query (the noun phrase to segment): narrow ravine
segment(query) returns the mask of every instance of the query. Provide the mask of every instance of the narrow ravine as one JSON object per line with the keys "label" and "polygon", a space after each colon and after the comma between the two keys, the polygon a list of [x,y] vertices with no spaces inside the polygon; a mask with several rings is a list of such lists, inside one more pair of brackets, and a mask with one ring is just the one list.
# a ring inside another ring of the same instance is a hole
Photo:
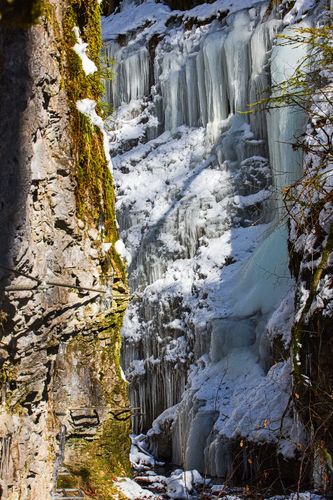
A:
{"label": "narrow ravine", "polygon": [[87,500],[192,499],[320,500],[333,497],[333,49],[333,0],[52,0],[0,0],[0,500]]}

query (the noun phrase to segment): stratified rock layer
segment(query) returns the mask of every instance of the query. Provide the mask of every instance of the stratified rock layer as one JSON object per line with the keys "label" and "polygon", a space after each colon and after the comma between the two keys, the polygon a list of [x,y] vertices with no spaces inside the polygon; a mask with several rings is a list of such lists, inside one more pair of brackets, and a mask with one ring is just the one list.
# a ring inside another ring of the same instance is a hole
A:
{"label": "stratified rock layer", "polygon": [[[67,465],[78,475],[88,459],[94,462],[90,475],[81,480],[89,480],[92,491],[99,491],[100,498],[112,498],[111,486],[101,492],[103,480],[97,486],[96,479],[100,469],[119,472],[127,463],[127,423],[114,421],[110,411],[126,407],[126,383],[122,380],[118,359],[120,345],[119,332],[127,294],[126,278],[120,258],[116,255],[113,245],[117,239],[114,222],[112,180],[107,167],[100,130],[86,122],[84,140],[80,139],[83,123],[76,108],[74,98],[84,97],[93,98],[91,80],[82,88],[81,83],[88,80],[75,53],[71,59],[72,34],[65,31],[73,27],[70,23],[79,25],[86,42],[94,45],[94,55],[99,53],[100,40],[99,9],[97,2],[79,2],[66,0],[45,2],[43,15],[36,26],[22,27],[22,21],[14,18],[0,26],[0,82],[1,172],[0,195],[1,347],[0,478],[3,497],[9,500],[16,499],[47,500],[56,486],[57,473],[65,454],[70,457]],[[108,194],[102,185],[96,188],[96,202],[90,195],[94,188],[89,178],[86,205],[81,204],[85,172],[92,172],[88,156],[82,157],[82,141],[90,148],[93,156],[101,160],[95,173],[97,180],[102,175],[109,188]],[[81,452],[84,446],[94,446],[95,454],[92,459]],[[99,446],[103,446],[107,460],[101,464],[97,457]],[[107,224],[101,228],[97,214],[102,212]],[[104,434],[112,426],[113,438],[106,439]]]}

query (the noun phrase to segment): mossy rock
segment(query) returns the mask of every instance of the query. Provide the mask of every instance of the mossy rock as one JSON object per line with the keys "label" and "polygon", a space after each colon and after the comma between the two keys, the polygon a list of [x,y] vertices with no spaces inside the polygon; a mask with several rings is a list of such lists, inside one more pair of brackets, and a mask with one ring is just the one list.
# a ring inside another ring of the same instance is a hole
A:
{"label": "mossy rock", "polygon": [[[91,370],[89,379],[100,396],[100,402],[103,408],[101,423],[94,437],[89,441],[80,437],[69,437],[66,446],[66,454],[65,467],[71,472],[72,476],[70,480],[71,484],[101,500],[110,500],[115,498],[116,489],[114,483],[117,476],[128,476],[130,472],[129,454],[130,442],[130,420],[117,420],[111,410],[118,404],[122,407],[128,407],[127,392],[127,383],[121,378],[120,355],[121,338],[120,337],[122,314],[114,316],[113,321],[110,314],[108,321],[114,324],[104,329],[106,325],[102,322],[93,326],[93,329],[102,328],[102,342],[99,338],[98,331],[93,331],[88,335],[76,337],[68,346],[67,351],[68,356],[76,358],[81,370]],[[108,342],[105,346],[105,340],[108,336]],[[90,363],[93,358],[94,364]]]}
{"label": "mossy rock", "polygon": [[[85,331],[74,338],[67,346],[67,352],[77,358],[82,370],[91,370],[91,379],[97,388],[95,392],[100,394],[101,423],[91,442],[82,437],[70,437],[66,445],[66,460],[64,464],[71,474],[69,478],[60,480],[82,489],[88,497],[104,500],[114,499],[119,493],[113,484],[116,476],[130,473],[129,457],[130,439],[130,421],[119,422],[114,419],[109,411],[114,405],[114,398],[118,398],[123,406],[128,405],[127,384],[121,377],[120,358],[120,331],[128,294],[126,270],[121,258],[115,251],[114,244],[106,255],[101,252],[100,263],[106,283],[112,273],[114,284],[122,293],[114,299],[116,306],[90,324],[86,324]],[[97,103],[96,111],[102,115],[102,107],[100,103],[104,90],[101,80],[102,73],[100,59],[102,44],[100,19],[101,9],[96,0],[69,0],[66,4],[62,30],[59,30],[62,55],[62,75],[63,89],[67,96],[69,111],[69,133],[73,144],[72,155],[74,161],[72,175],[76,182],[76,216],[85,222],[85,227],[104,228],[100,240],[115,243],[118,237],[115,213],[115,201],[114,184],[104,151],[103,136],[99,128],[93,125],[88,118],[79,112],[76,106],[77,101],[83,99],[92,99]],[[82,39],[88,44],[87,55],[96,65],[97,71],[89,76],[84,73],[81,60],[73,50],[76,39],[73,27],[79,27]]]}
{"label": "mossy rock", "polygon": [[21,28],[27,28],[33,24],[37,23],[39,18],[42,13],[44,4],[44,0],[14,0],[10,1],[6,0],[0,0],[0,19],[1,23],[14,27]]}
{"label": "mossy rock", "polygon": [[[100,20],[101,9],[96,0],[71,0],[65,13],[64,24],[64,44],[65,50],[63,79],[71,113],[70,129],[72,137],[73,149],[73,155],[75,159],[76,199],[77,208],[76,213],[78,218],[87,222],[90,227],[104,227],[103,241],[114,243],[118,238],[118,234],[115,213],[115,205],[114,182],[105,155],[102,134],[98,127],[94,126],[87,117],[79,113],[75,105],[78,100],[86,98],[94,100],[97,104],[96,110],[103,116],[103,106],[101,102],[104,90],[101,80],[102,72],[100,58],[102,43]],[[96,64],[97,72],[87,76],[83,70],[81,60],[73,50],[76,39],[73,30],[75,26],[79,27],[83,39],[88,45],[88,56]],[[112,247],[111,252],[101,262],[104,275],[113,269],[122,280],[126,281],[126,271],[122,260]]]}

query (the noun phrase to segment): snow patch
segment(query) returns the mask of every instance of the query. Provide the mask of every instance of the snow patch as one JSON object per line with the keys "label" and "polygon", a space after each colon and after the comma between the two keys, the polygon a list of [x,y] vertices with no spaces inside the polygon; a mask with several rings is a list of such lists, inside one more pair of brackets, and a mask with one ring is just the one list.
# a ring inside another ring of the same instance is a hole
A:
{"label": "snow patch", "polygon": [[153,455],[148,452],[146,448],[145,439],[145,435],[131,435],[131,439],[132,443],[130,453],[130,460],[132,465],[135,470],[140,471],[152,469],[154,467],[160,465],[164,465],[163,463],[156,460]]}
{"label": "snow patch", "polygon": [[141,488],[138,483],[131,479],[127,478],[120,478],[114,483],[117,487],[127,499],[131,500],[146,499],[155,499],[158,497],[152,493],[148,490]]}
{"label": "snow patch", "polygon": [[[287,227],[280,222],[286,218],[281,193],[284,186],[297,180],[300,159],[290,145],[297,130],[302,128],[305,119],[293,110],[279,110],[267,121],[265,114],[257,113],[255,119],[237,112],[246,108],[248,102],[262,98],[261,92],[270,85],[268,66],[271,60],[272,80],[278,83],[293,72],[304,55],[304,48],[298,48],[291,56],[285,48],[274,45],[275,33],[283,27],[283,20],[262,21],[267,6],[256,2],[219,0],[184,12],[171,10],[163,4],[147,1],[139,5],[124,1],[120,12],[104,20],[105,38],[127,35],[126,45],[110,42],[109,49],[115,60],[116,77],[108,89],[110,99],[117,109],[109,120],[115,178],[118,188],[117,207],[121,236],[132,257],[130,285],[134,293],[123,326],[125,361],[128,377],[133,373],[131,397],[134,404],[142,409],[142,414],[133,420],[137,431],[152,426],[148,434],[150,442],[161,440],[164,432],[171,432],[174,463],[184,463],[188,470],[207,470],[213,475],[224,477],[227,473],[218,457],[221,441],[243,437],[254,442],[275,444],[286,457],[292,457],[302,438],[301,425],[294,421],[289,402],[291,375],[289,361],[271,366],[270,340],[280,335],[287,344],[292,314],[291,297],[279,306],[293,286],[288,268]],[[220,10],[231,9],[225,23],[211,23],[186,31],[175,22],[166,24],[171,16],[205,20]],[[156,47],[153,71],[146,43],[157,32],[165,35]],[[283,416],[283,440],[278,424]]]}
{"label": "snow patch", "polygon": [[88,48],[88,44],[83,41],[80,35],[80,31],[79,27],[75,26],[73,30],[77,41],[73,48],[74,52],[80,57],[82,64],[83,70],[87,76],[96,72],[97,68],[96,64],[87,56],[86,52]]}
{"label": "snow patch", "polygon": [[114,171],[113,170],[112,159],[111,161],[109,138],[107,133],[105,129],[104,121],[96,112],[96,103],[94,100],[86,98],[78,101],[77,100],[76,105],[77,109],[89,119],[90,119],[91,123],[99,128],[103,136],[103,144],[104,152],[110,172]]}
{"label": "snow patch", "polygon": [[290,345],[291,337],[291,330],[294,322],[295,312],[295,293],[293,288],[281,303],[277,310],[273,314],[268,323],[267,328],[269,337],[272,341],[275,339],[281,339],[286,349],[288,349]]}
{"label": "snow patch", "polygon": [[130,265],[131,261],[132,258],[130,253],[126,248],[124,242],[121,240],[117,240],[115,244],[115,248],[117,252],[123,259],[127,261],[128,265]]}
{"label": "snow patch", "polygon": [[309,11],[315,6],[316,2],[313,0],[296,0],[295,4],[288,14],[284,17],[284,21],[288,24],[292,24],[296,22],[301,20],[306,14]]}

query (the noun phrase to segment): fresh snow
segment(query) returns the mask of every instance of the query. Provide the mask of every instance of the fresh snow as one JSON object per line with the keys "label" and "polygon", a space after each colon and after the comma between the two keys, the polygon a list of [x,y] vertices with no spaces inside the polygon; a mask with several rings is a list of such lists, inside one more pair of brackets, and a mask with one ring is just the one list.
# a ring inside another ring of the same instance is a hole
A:
{"label": "fresh snow", "polygon": [[96,112],[96,103],[94,100],[86,98],[81,100],[77,101],[76,105],[78,110],[88,118],[89,118],[93,125],[97,126],[98,128],[102,129],[104,128],[104,124],[103,120]]}
{"label": "fresh snow", "polygon": [[109,169],[112,173],[113,167],[112,162],[110,154],[110,150],[109,137],[106,131],[103,119],[97,114],[96,109],[96,103],[94,100],[87,98],[77,101],[76,105],[77,109],[89,119],[93,125],[97,126],[100,130],[103,136],[103,143],[104,151],[108,166]]}
{"label": "fresh snow", "polygon": [[295,304],[294,289],[291,289],[287,296],[283,300],[278,308],[273,314],[270,319],[267,326],[268,334],[271,341],[273,341],[276,339],[282,340],[286,350],[288,350],[290,346],[291,338],[291,331],[293,324],[295,312]]}
{"label": "fresh snow", "polygon": [[131,479],[127,478],[120,478],[114,483],[117,487],[126,498],[130,500],[145,499],[156,499],[157,497],[152,493],[148,490],[141,488],[138,483]]}
{"label": "fresh snow", "polygon": [[86,75],[94,74],[97,70],[95,63],[88,57],[86,53],[88,46],[88,44],[83,41],[80,35],[80,29],[76,25],[73,29],[76,39],[76,43],[73,48],[73,49],[80,58],[82,63],[82,68]]}
{"label": "fresh snow", "polygon": [[128,265],[132,264],[131,263],[131,256],[130,252],[126,249],[124,242],[121,240],[117,240],[115,244],[115,249],[120,256],[125,260],[126,260]]}
{"label": "fresh snow", "polygon": [[288,14],[286,15],[284,19],[285,23],[290,24],[291,24],[297,21],[300,21],[306,14],[309,11],[315,6],[316,2],[315,0],[296,0],[295,4]]}
{"label": "fresh snow", "polygon": [[133,468],[137,471],[142,471],[149,470],[156,466],[161,466],[165,464],[156,460],[151,453],[148,452],[146,448],[145,437],[144,435],[136,435],[132,434],[131,437],[131,441],[130,460]]}
{"label": "fresh snow", "polygon": [[140,36],[147,34],[151,35],[157,33],[162,33],[167,31],[166,23],[171,16],[183,16],[186,18],[196,18],[201,21],[212,17],[220,12],[227,12],[232,13],[243,9],[250,8],[259,3],[264,3],[264,1],[252,0],[218,0],[210,4],[206,3],[198,6],[186,11],[176,10],[172,10],[167,6],[160,3],[156,3],[155,0],[149,0],[137,5],[133,2],[123,2],[120,12],[110,15],[102,20],[103,36],[105,40],[117,37],[118,35],[137,31],[141,28],[142,31]]}
{"label": "fresh snow", "polygon": [[157,4],[151,0],[140,5],[136,5],[131,3],[124,3],[120,13],[112,14],[111,16],[102,19],[103,36],[104,40],[117,37],[118,35],[136,30],[141,27],[143,28],[147,23],[154,23],[153,31],[158,33],[165,30],[165,21],[170,17],[170,8],[162,4]]}
{"label": "fresh snow", "polygon": [[[116,39],[119,34],[133,33],[138,32],[138,38],[147,36],[151,37],[154,34],[166,33],[168,29],[166,25],[167,21],[172,17],[180,16],[185,19],[189,19],[194,18],[201,21],[211,18],[220,13],[228,12],[230,14],[244,9],[248,9],[259,4],[268,5],[264,0],[220,0],[210,3],[205,3],[186,11],[176,10],[172,10],[167,6],[162,3],[156,3],[155,0],[147,0],[138,5],[133,1],[123,2],[120,11],[102,19],[103,36],[104,40]],[[287,24],[291,24],[302,19],[307,12],[314,6],[315,0],[297,0],[292,10],[285,16],[284,21]]]}
{"label": "fresh snow", "polygon": [[[261,22],[267,6],[264,2],[219,0],[185,12],[173,11],[161,3],[146,1],[139,5],[124,0],[120,12],[103,20],[104,39],[109,41],[105,52],[115,60],[113,81],[107,84],[108,99],[115,109],[107,124],[118,194],[117,209],[121,240],[131,256],[129,276],[133,299],[127,311],[122,332],[124,340],[124,368],[131,385],[131,403],[142,410],[134,419],[135,432],[147,431],[147,437],[132,442],[131,462],[147,471],[155,462],[147,446],[158,454],[161,440],[172,440],[173,463],[183,464],[186,472],[178,470],[173,498],[182,498],[188,471],[203,470],[221,478],[228,473],[228,447],[223,443],[229,439],[272,444],[288,459],[304,444],[304,431],[289,401],[292,369],[289,361],[272,364],[270,343],[279,338],[288,349],[294,317],[294,285],[288,271],[287,232],[281,189],[300,176],[301,158],[288,143],[304,128],[304,115],[293,110],[275,110],[267,120],[262,112],[250,117],[237,113],[259,98],[272,79],[274,83],[293,73],[305,54],[304,47],[298,47],[291,58],[288,50],[274,42],[275,34],[284,29],[286,19]],[[224,24],[215,22],[184,32],[182,27],[165,25],[172,15],[205,20],[226,9],[231,10]],[[156,47],[153,74],[146,42],[156,33],[165,35]],[[310,4],[297,1],[288,23],[299,21]],[[128,35],[126,46],[116,44],[118,34]],[[323,298],[329,293],[327,285],[323,284]],[[167,488],[166,478],[159,480]],[[271,76],[267,71],[271,59]],[[226,458],[221,460],[221,448]]]}

